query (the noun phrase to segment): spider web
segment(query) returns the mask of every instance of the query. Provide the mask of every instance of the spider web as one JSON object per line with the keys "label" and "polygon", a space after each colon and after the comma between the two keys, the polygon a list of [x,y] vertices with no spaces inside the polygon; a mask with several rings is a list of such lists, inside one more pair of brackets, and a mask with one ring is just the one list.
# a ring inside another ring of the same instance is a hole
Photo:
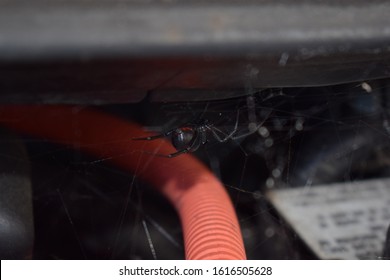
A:
{"label": "spider web", "polygon": [[[244,96],[225,100],[173,103],[151,103],[146,101],[139,104],[113,105],[100,108],[112,114],[141,123],[145,128],[161,133],[201,118],[209,120],[223,135],[229,135],[236,126],[235,138],[223,143],[208,133],[208,143],[202,146],[193,154],[206,164],[225,185],[231,197],[239,217],[248,257],[252,259],[308,259],[317,258],[268,200],[265,195],[268,190],[304,186],[311,188],[321,184],[385,177],[389,175],[390,156],[389,89],[387,79],[334,86],[253,90]],[[36,239],[34,258],[79,259],[181,259],[184,255],[181,227],[176,213],[167,201],[138,178],[137,174],[129,174],[108,165],[110,157],[97,159],[89,157],[77,150],[71,150],[41,139],[25,138],[31,164],[34,195],[34,208]]]}

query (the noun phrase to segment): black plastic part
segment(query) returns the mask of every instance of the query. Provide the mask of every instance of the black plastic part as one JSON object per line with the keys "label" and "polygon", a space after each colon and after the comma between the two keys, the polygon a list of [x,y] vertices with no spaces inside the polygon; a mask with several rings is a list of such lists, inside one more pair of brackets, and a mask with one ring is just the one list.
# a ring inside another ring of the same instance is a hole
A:
{"label": "black plastic part", "polygon": [[[312,131],[304,133],[295,138],[293,153],[291,152],[292,160],[287,177],[289,185],[296,186],[314,185],[365,179],[389,177],[390,173],[388,166],[385,162],[390,158],[390,146],[387,133],[378,133],[382,128],[387,129],[382,118],[387,119],[388,105],[385,101],[389,98],[388,80],[370,81],[370,91],[369,95],[361,86],[348,85],[331,87],[336,92],[344,92],[344,97],[340,95],[329,104],[329,108],[321,113],[318,117],[329,119],[330,123]],[[364,125],[360,125],[359,120],[362,115],[367,116],[364,121]]]}
{"label": "black plastic part", "polygon": [[[328,184],[336,182],[343,182],[353,180],[359,180],[381,177],[389,177],[389,172],[388,167],[380,160],[389,159],[389,144],[387,136],[381,137],[375,134],[369,129],[362,129],[358,133],[352,129],[342,131],[338,131],[332,127],[327,127],[325,133],[320,133],[304,142],[300,144],[307,147],[296,152],[298,155],[294,161],[296,164],[291,167],[291,172],[289,178],[289,184],[293,186],[298,186]],[[332,138],[329,138],[331,134],[336,136]],[[320,141],[325,138],[329,141]]]}
{"label": "black plastic part", "polygon": [[33,241],[34,234],[33,225],[32,196],[31,189],[31,183],[29,171],[29,166],[25,149],[21,142],[13,135],[3,130],[0,130],[0,136],[2,140],[0,147],[0,242],[0,259],[26,259],[32,257]]}

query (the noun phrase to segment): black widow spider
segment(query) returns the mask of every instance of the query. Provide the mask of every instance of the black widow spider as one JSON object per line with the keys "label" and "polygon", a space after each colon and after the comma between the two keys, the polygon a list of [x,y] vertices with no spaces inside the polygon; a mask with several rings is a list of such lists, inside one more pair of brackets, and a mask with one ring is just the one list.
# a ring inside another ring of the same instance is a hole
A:
{"label": "black widow spider", "polygon": [[[184,125],[170,130],[164,133],[156,135],[146,137],[132,138],[132,140],[153,140],[165,137],[171,137],[171,142],[177,151],[173,153],[166,155],[160,155],[164,157],[172,158],[185,153],[194,152],[201,146],[208,142],[208,136],[209,132],[217,141],[221,143],[225,142],[229,140],[236,140],[250,135],[254,133],[261,127],[264,122],[252,129],[248,132],[244,134],[236,136],[234,135],[237,131],[238,127],[239,115],[239,110],[238,110],[235,124],[233,130],[228,135],[219,129],[212,124],[206,119],[199,119],[193,122],[190,122]],[[223,137],[217,134],[220,133]]]}

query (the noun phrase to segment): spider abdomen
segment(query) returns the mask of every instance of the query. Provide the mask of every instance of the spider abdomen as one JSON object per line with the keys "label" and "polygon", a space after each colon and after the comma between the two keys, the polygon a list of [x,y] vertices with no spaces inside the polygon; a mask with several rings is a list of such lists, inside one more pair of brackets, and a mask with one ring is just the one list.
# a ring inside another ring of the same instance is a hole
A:
{"label": "spider abdomen", "polygon": [[186,149],[189,147],[191,147],[196,136],[196,131],[191,127],[183,127],[175,130],[172,135],[172,143],[175,148],[179,151],[180,150]]}

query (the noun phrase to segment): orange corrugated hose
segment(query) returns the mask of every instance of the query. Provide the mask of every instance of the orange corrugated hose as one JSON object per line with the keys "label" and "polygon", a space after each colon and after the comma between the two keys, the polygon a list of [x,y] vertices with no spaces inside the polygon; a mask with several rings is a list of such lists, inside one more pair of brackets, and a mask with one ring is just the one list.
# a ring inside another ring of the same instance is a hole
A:
{"label": "orange corrugated hose", "polygon": [[0,122],[7,127],[19,132],[43,138],[82,150],[98,158],[109,158],[109,162],[131,172],[158,189],[171,201],[178,212],[181,220],[183,230],[186,259],[246,259],[241,233],[235,211],[229,197],[220,181],[201,163],[190,155],[186,154],[173,158],[155,157],[153,153],[168,154],[175,151],[171,144],[164,139],[152,141],[131,141],[132,137],[144,136],[145,132],[141,127],[133,123],[97,110],[75,106],[27,105],[0,106]]}

